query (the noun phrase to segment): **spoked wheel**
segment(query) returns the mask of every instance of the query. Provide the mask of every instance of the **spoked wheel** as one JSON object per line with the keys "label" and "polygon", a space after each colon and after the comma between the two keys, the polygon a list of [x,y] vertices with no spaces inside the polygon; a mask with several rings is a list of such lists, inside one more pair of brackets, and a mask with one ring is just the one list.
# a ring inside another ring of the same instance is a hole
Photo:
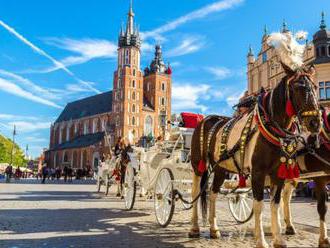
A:
{"label": "spoked wheel", "polygon": [[161,227],[166,227],[171,221],[174,211],[175,205],[175,201],[173,191],[173,185],[172,180],[174,180],[173,174],[172,174],[171,170],[167,169],[168,168],[163,168],[159,173],[156,181],[154,193],[154,201],[155,213],[157,221]]}
{"label": "spoked wheel", "polygon": [[252,191],[247,189],[247,191],[241,193],[237,193],[233,196],[230,196],[228,200],[229,206],[230,211],[235,220],[239,223],[245,223],[251,219],[253,215],[253,198]]}
{"label": "spoked wheel", "polygon": [[97,177],[97,186],[96,184],[97,188],[97,192],[100,192],[101,188],[101,183],[102,185],[101,178],[99,177]]}
{"label": "spoked wheel", "polygon": [[111,185],[110,182],[110,178],[108,174],[105,179],[105,187],[106,187],[105,191],[105,195],[107,196],[109,192],[109,189]]}
{"label": "spoked wheel", "polygon": [[127,166],[125,174],[125,178],[123,191],[123,195],[125,202],[125,208],[128,210],[132,210],[134,206],[136,193],[136,183],[134,177],[134,171],[133,167],[129,166]]}

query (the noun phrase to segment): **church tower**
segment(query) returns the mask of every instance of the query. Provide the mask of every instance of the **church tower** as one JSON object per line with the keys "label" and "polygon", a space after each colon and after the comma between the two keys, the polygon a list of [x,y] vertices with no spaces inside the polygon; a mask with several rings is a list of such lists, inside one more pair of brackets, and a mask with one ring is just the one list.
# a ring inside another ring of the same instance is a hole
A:
{"label": "church tower", "polygon": [[127,18],[126,28],[122,27],[121,28],[118,39],[118,64],[117,69],[114,73],[112,109],[114,125],[114,133],[116,138],[120,137],[133,138],[135,142],[142,134],[139,128],[141,122],[139,113],[142,111],[143,99],[143,75],[140,69],[140,53],[141,41],[139,31],[137,27],[134,23],[134,13],[131,2]]}
{"label": "church tower", "polygon": [[156,45],[154,58],[151,63],[150,66],[145,68],[144,73],[144,95],[145,101],[153,108],[155,115],[155,123],[153,132],[156,137],[163,134],[161,128],[162,124],[159,116],[166,115],[166,119],[169,120],[171,119],[171,94],[172,82],[171,77],[172,71],[170,65],[166,66],[163,60],[162,51],[160,45]]}

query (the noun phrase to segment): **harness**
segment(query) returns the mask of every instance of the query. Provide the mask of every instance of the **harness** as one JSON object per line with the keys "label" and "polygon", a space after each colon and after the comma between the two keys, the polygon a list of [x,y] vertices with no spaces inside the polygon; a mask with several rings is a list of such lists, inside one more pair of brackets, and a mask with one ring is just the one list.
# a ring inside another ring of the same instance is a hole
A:
{"label": "harness", "polygon": [[298,163],[296,162],[298,142],[298,137],[295,131],[298,129],[298,125],[293,116],[291,116],[291,119],[287,128],[287,130],[280,128],[279,125],[270,119],[268,114],[266,111],[267,107],[266,103],[269,92],[259,95],[258,104],[256,110],[255,120],[256,120],[258,128],[263,137],[269,142],[280,149],[281,155],[280,160],[280,164],[278,168],[277,173],[278,178],[283,179],[289,179],[298,178],[300,173]]}

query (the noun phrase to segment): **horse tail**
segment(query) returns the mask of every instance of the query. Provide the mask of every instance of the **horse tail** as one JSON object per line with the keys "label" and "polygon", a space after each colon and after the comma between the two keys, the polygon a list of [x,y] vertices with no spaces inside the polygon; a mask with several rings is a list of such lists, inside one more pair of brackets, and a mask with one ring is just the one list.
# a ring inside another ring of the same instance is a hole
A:
{"label": "horse tail", "polygon": [[207,188],[209,176],[208,175],[208,170],[206,170],[202,175],[201,181],[200,184],[200,189],[201,193],[200,197],[201,209],[203,221],[203,223],[206,223],[207,217],[207,207],[208,209],[207,202]]}

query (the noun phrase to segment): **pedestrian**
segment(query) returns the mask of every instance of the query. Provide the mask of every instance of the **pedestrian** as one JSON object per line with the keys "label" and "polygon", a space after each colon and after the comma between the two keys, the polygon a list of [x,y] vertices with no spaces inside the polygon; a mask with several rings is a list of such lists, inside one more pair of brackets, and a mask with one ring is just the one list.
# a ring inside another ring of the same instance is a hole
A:
{"label": "pedestrian", "polygon": [[65,183],[67,181],[68,173],[68,168],[66,165],[63,170],[64,178]]}
{"label": "pedestrian", "polygon": [[6,183],[10,183],[10,180],[12,176],[13,172],[13,170],[12,165],[8,165],[6,168],[5,172],[6,176]]}
{"label": "pedestrian", "polygon": [[48,168],[47,164],[44,164],[42,168],[42,184],[45,184],[46,177],[48,176]]}

